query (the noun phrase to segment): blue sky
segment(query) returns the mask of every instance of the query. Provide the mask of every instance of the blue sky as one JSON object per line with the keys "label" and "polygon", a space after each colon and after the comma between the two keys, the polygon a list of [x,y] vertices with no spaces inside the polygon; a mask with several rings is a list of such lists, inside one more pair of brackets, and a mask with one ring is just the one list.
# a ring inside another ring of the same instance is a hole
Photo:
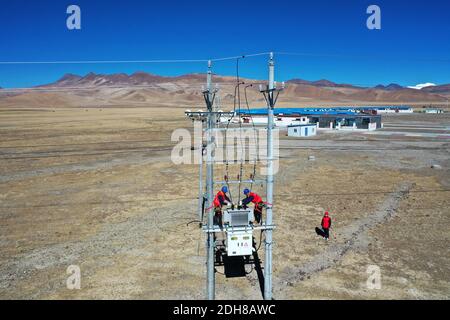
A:
{"label": "blue sky", "polygon": [[[278,81],[296,78],[316,80],[325,78],[336,82],[369,85],[396,83],[403,85],[431,82],[439,84],[450,83],[450,1],[422,1],[382,0],[312,1],[246,1],[242,0],[214,1],[148,1],[129,0],[125,1],[75,0],[68,1],[54,0],[16,1],[0,0],[0,61],[101,60],[200,59],[270,51],[308,53],[312,56],[276,56]],[[66,73],[85,74],[89,72],[108,73],[144,71],[164,75],[177,75],[194,72],[205,72],[205,63],[171,64],[41,65],[0,65],[0,87],[25,87],[54,81]],[[246,58],[241,64],[241,76],[266,79],[266,57]],[[70,31],[66,28],[66,8],[71,4],[80,5],[82,13],[82,30]],[[367,30],[366,25],[366,9],[371,3],[381,7],[382,30]],[[229,75],[235,75],[234,61],[215,63],[214,72]]]}

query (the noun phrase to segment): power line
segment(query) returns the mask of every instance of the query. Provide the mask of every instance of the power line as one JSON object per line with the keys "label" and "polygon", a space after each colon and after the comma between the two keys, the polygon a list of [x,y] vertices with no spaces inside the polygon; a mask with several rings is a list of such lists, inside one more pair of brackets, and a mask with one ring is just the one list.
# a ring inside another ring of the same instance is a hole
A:
{"label": "power line", "polygon": [[[12,88],[6,88],[0,89],[0,94],[4,93],[8,94],[34,92],[56,92],[79,91],[83,91],[109,89],[165,89],[164,85],[168,84],[173,85],[173,81],[172,83],[168,78],[167,82],[160,82],[159,84],[145,85],[114,85],[110,86],[106,85],[102,86],[85,86],[63,87],[57,87],[49,85],[46,87],[34,87]],[[178,85],[179,89],[184,89],[197,88],[197,86]],[[231,87],[235,85],[231,83],[221,83],[218,87]],[[198,91],[197,89],[194,91]]]}
{"label": "power line", "polygon": [[152,64],[163,63],[161,64],[170,63],[206,63],[209,61],[218,62],[230,60],[235,60],[236,58],[249,57],[253,57],[265,55],[270,54],[267,52],[262,52],[260,53],[256,53],[244,55],[236,56],[223,57],[207,59],[167,59],[145,60],[70,60],[64,61],[60,60],[48,61],[0,61],[0,65],[29,65],[36,64],[34,65],[55,64]]}
{"label": "power line", "polygon": [[[216,62],[235,60],[246,58],[268,55],[271,53],[267,52],[259,52],[261,53],[246,54],[235,56],[222,57],[209,59],[167,59],[145,60],[82,60],[54,61],[0,61],[0,65],[23,65],[78,64],[152,64],[191,63],[205,63],[209,61]],[[313,53],[279,51],[274,53],[281,56],[315,57],[330,58],[370,59],[379,59],[404,60],[404,57],[395,57],[384,55],[366,55],[338,54],[327,54]],[[56,91],[78,90],[82,91],[87,90],[96,90],[100,88],[122,88],[126,89],[135,88],[161,88],[157,86],[107,86],[103,87],[94,87],[92,88],[82,87],[58,89],[51,89],[47,88],[43,89],[37,88],[17,88],[0,90],[0,92],[13,93],[20,90],[34,90],[42,92],[51,91]],[[450,62],[450,59],[444,58],[408,58],[408,61],[417,61]],[[362,84],[351,84],[354,86],[359,86],[363,88],[372,87],[372,85],[360,83]]]}
{"label": "power line", "polygon": [[[95,142],[79,143],[55,144],[42,144],[24,145],[0,146],[0,150],[3,149],[37,148],[52,147],[85,146],[89,145],[116,144],[122,143],[126,144],[133,143],[158,142],[167,142],[167,139],[153,139],[151,140],[111,140]],[[344,140],[339,140],[339,142],[351,142],[374,143],[384,142],[386,140],[369,140],[348,139]],[[10,139],[12,140],[3,139],[2,143],[9,143],[15,141],[27,141],[31,139],[37,139],[44,138],[47,136],[39,136],[33,135],[29,138],[19,139]],[[331,141],[335,142],[336,140],[327,138],[319,140],[317,139],[310,139],[306,138],[301,141],[319,141],[324,142]],[[313,147],[297,146],[289,147],[288,146],[279,148],[291,149],[290,148],[294,149],[298,148],[302,149],[313,148],[320,148],[320,146]],[[440,150],[438,149],[447,150],[443,147],[424,147],[419,150]],[[402,139],[395,142],[412,142],[423,143],[415,139]],[[447,141],[438,139],[436,140],[427,140],[426,143],[444,143]],[[40,126],[39,125],[27,126],[23,125],[24,129],[27,130]],[[63,123],[65,122],[54,122],[50,123],[45,123],[45,125],[54,125]],[[297,157],[281,156],[282,159],[299,158]],[[58,136],[77,136],[77,134],[70,133],[72,134],[60,135]],[[110,119],[95,119],[95,121],[105,121]],[[118,133],[130,131],[128,130],[124,130],[122,131],[113,131]],[[147,129],[147,127],[137,128],[140,129]],[[348,148],[348,151],[355,150],[351,148]],[[99,133],[112,133],[109,131]],[[395,150],[401,150],[401,148],[395,148]],[[325,148],[329,148],[329,146],[322,146]],[[406,146],[402,149],[407,150]],[[116,121],[114,118],[110,121]],[[99,131],[91,132],[92,133],[96,133]],[[76,150],[80,152],[84,150]],[[0,153],[3,155],[8,153]],[[382,149],[385,150],[392,150],[390,149]],[[346,148],[344,145],[342,148]]]}
{"label": "power line", "polygon": [[[6,134],[3,129],[0,129],[0,132],[2,132],[2,143],[7,143],[21,141],[27,141],[31,139],[35,140],[39,139],[43,139],[59,137],[73,137],[88,136],[94,134],[120,134],[132,132],[137,132],[139,135],[143,132],[147,134],[155,132],[150,130],[149,131],[149,127],[141,127],[130,129],[119,130],[115,130],[108,128],[105,130],[95,130],[79,132],[75,131],[68,133],[61,132],[56,135],[51,136],[45,135],[41,135],[33,134],[35,126],[23,128],[21,132],[26,132],[30,137],[19,139],[6,139],[5,136]],[[20,148],[23,146],[15,146],[12,148]],[[167,142],[167,140],[153,140],[156,141],[162,141]],[[75,108],[77,109],[84,110],[84,108]],[[102,143],[107,143],[106,141]],[[104,119],[101,120],[104,121]]]}
{"label": "power line", "polygon": [[[436,216],[429,213],[406,213],[406,211],[410,211],[412,210],[419,211],[436,210],[443,209],[443,207],[435,206],[429,207],[416,207],[398,208],[394,211],[398,212],[405,213],[408,218],[427,218],[432,217],[441,219],[444,217],[450,218],[445,215]],[[85,205],[94,205],[101,204],[101,202],[94,202],[90,203],[80,202],[75,202],[71,203],[59,204],[39,205],[10,207],[4,207],[0,209],[8,209],[12,210],[17,209],[43,209],[55,207],[66,207],[73,208]],[[104,204],[110,205],[117,204],[127,204],[147,202],[172,201],[179,201],[183,199],[192,199],[192,197],[180,197],[175,199],[161,199],[139,200],[119,201],[105,202]],[[41,223],[49,220],[53,223],[66,223],[72,219],[76,219],[76,217],[60,216],[62,217],[50,217],[47,219],[41,219],[33,218],[33,223]],[[17,217],[7,217],[16,220],[9,223],[0,224],[0,227],[5,227],[29,225],[29,222],[22,219],[23,220],[18,222],[16,218],[21,218],[16,216]],[[180,218],[182,217],[172,217],[164,220],[158,221],[160,223],[164,223],[172,221],[176,221],[180,219],[191,220],[193,217]],[[343,221],[339,215],[341,211],[335,211],[333,218],[335,222],[339,220],[339,222]],[[315,214],[313,213],[302,214],[302,217],[317,217],[323,215],[320,213]],[[346,209],[345,212],[355,213],[355,210]],[[395,216],[400,218],[403,216],[397,215]],[[191,222],[197,222],[197,220],[193,220]],[[180,226],[187,224],[183,223]],[[78,226],[81,224],[75,224]]]}
{"label": "power line", "polygon": [[259,56],[268,55],[271,53],[269,52],[264,52],[260,53],[251,54],[236,56],[223,58],[211,59],[211,61],[216,62],[231,60],[236,60],[241,58],[254,57]]}
{"label": "power line", "polygon": [[[61,92],[73,92],[96,91],[108,89],[153,89],[164,90],[166,85],[170,84],[172,86],[174,85],[173,81],[168,79],[164,82],[159,82],[159,84],[145,85],[110,85],[89,86],[67,87],[61,87],[53,86],[50,84],[43,87],[32,87],[10,88],[0,88],[0,95],[17,94],[22,94],[32,92],[39,92],[43,93],[54,92],[56,93]],[[357,89],[373,89],[377,87],[372,84],[352,83],[340,83],[339,86],[343,87],[347,86]],[[313,81],[307,81],[310,83],[296,83],[294,78],[286,82],[292,85],[297,86],[301,85],[310,86],[315,86]],[[196,86],[189,86],[177,84],[175,82],[175,85],[184,90],[195,88],[194,91],[199,91]],[[233,83],[219,83],[218,88],[227,87],[232,87]],[[255,85],[259,84],[259,82],[253,83],[253,82],[258,80],[251,79],[246,79]],[[443,101],[434,102],[434,104],[445,102]],[[407,87],[403,87],[403,89],[411,89]],[[364,104],[370,104],[368,101]],[[339,105],[344,103],[338,102]],[[384,90],[383,88],[378,90]],[[402,103],[403,106],[406,103]],[[359,105],[355,105],[356,108]]]}
{"label": "power line", "polygon": [[[54,158],[71,157],[87,157],[91,156],[112,155],[118,154],[137,153],[144,153],[155,152],[168,151],[172,150],[173,146],[163,147],[151,147],[145,146],[143,147],[138,147],[127,149],[126,148],[109,150],[107,149],[99,150],[103,152],[95,151],[94,149],[92,153],[88,152],[83,152],[77,153],[77,151],[63,151],[65,150],[57,151],[46,152],[24,153],[16,153],[21,156],[15,156],[17,155],[12,153],[8,154],[3,154],[0,158],[0,160],[9,160],[32,159]],[[4,155],[12,155],[12,157],[6,156]],[[37,153],[39,155],[33,155]]]}
{"label": "power line", "polygon": [[[399,60],[403,61],[406,59],[405,56],[401,57],[402,56],[393,56],[377,54],[365,55],[357,55],[344,53],[342,54],[323,54],[317,53],[295,52],[288,52],[278,51],[273,53],[277,55],[292,56],[310,57],[329,58],[337,58],[360,59],[380,59]],[[450,58],[439,58],[427,57],[409,58],[408,56],[407,61],[432,62],[450,62]]]}
{"label": "power line", "polygon": [[33,64],[37,65],[42,64],[128,64],[143,63],[141,64],[150,63],[197,63],[201,62],[203,63],[209,61],[204,59],[184,59],[180,60],[83,60],[61,61],[0,61],[0,65],[29,65]]}
{"label": "power line", "polygon": [[[155,64],[162,63],[160,64],[181,63],[205,63],[209,61],[215,62],[219,62],[239,59],[240,58],[254,57],[267,55],[271,52],[260,52],[258,53],[237,55],[235,56],[222,57],[206,59],[165,59],[143,60],[64,60],[42,61],[0,61],[0,65],[29,65],[36,64],[34,65],[57,64]],[[334,58],[366,59],[379,59],[379,58],[395,60],[404,60],[406,57],[382,55],[357,55],[344,53],[342,54],[330,54],[314,53],[300,52],[278,51],[273,53],[277,55],[288,56],[313,57]],[[450,62],[450,59],[446,58],[422,57],[417,58],[408,58],[408,61],[417,61]]]}
{"label": "power line", "polygon": [[[144,146],[140,147],[126,147],[110,149],[108,148],[104,148],[89,150],[56,150],[27,152],[18,152],[4,153],[0,154],[0,160],[9,160],[32,159],[50,158],[71,157],[100,156],[98,155],[112,155],[130,152],[131,153],[144,153],[162,151],[168,151],[172,150],[173,146]],[[309,150],[342,151],[340,152],[353,151],[357,152],[372,151],[396,151],[403,150],[407,151],[424,150],[440,150],[445,148],[437,147],[432,147],[414,148],[410,147],[388,148],[369,148],[327,147],[280,147],[280,149],[287,149],[292,150],[294,149]],[[297,157],[281,157],[281,159],[286,159],[295,158]],[[225,160],[225,165],[229,164],[228,160]]]}
{"label": "power line", "polygon": [[52,203],[44,205],[33,205],[11,206],[0,206],[0,210],[5,209],[34,209],[41,208],[64,207],[70,207],[92,205],[104,205],[127,204],[140,203],[157,202],[178,201],[192,199],[192,197],[186,197],[179,197],[163,199],[145,199],[139,200],[107,201],[91,201],[63,203]]}
{"label": "power line", "polygon": [[138,89],[140,88],[145,89],[149,88],[160,89],[164,88],[163,86],[153,85],[120,85],[106,86],[108,85],[102,86],[89,86],[67,87],[53,87],[50,85],[47,87],[34,87],[12,88],[7,88],[0,90],[0,94],[3,93],[25,93],[30,91],[37,92],[55,92],[78,91],[96,90],[107,89]]}
{"label": "power line", "polygon": [[[302,197],[323,196],[343,196],[347,195],[351,196],[358,195],[364,195],[385,194],[397,194],[400,192],[396,191],[395,191],[373,190],[375,191],[359,192],[335,193],[315,193],[297,194],[296,197]],[[409,194],[410,193],[423,193],[444,192],[450,192],[450,189],[430,189],[426,190],[411,190],[403,193]]]}
{"label": "power line", "polygon": [[[160,213],[156,211],[155,215],[154,224],[151,225],[151,228],[155,227],[161,231],[168,231],[175,232],[174,230],[166,227],[161,229],[160,225],[170,223],[174,221],[185,220],[189,220],[193,217],[172,217],[167,219],[161,220],[157,220],[156,215]],[[15,222],[13,226],[25,226],[30,224],[25,221],[23,222]],[[83,236],[90,234],[90,231],[85,231],[81,232],[77,232],[78,235]],[[177,228],[185,226],[185,222],[179,224],[173,225],[173,228]],[[66,222],[62,222],[51,218],[52,222],[58,224],[66,224]],[[33,220],[33,223],[37,222],[41,223],[51,219],[47,219]],[[137,237],[133,236],[131,237],[121,237],[120,240],[127,240],[132,239]],[[110,240],[103,240],[100,239],[96,240],[88,240],[91,242],[103,242],[103,241],[107,242]],[[12,226],[8,224],[1,224],[0,227],[5,227],[9,228]],[[71,227],[72,226],[78,227],[84,224],[76,224],[70,223]],[[63,220],[62,218],[58,220]]]}
{"label": "power line", "polygon": [[[154,139],[150,140],[123,140],[117,141],[119,140],[107,141],[94,142],[80,143],[56,144],[52,144],[30,145],[8,146],[0,146],[0,150],[3,149],[29,148],[50,147],[60,147],[75,146],[96,145],[101,144],[105,144],[110,145],[108,144],[122,143],[126,144],[133,143],[156,142],[167,142],[167,139],[158,139],[152,140]],[[49,123],[52,124],[57,124],[55,123]],[[104,119],[101,120],[104,121]],[[76,150],[79,151],[81,150]]]}

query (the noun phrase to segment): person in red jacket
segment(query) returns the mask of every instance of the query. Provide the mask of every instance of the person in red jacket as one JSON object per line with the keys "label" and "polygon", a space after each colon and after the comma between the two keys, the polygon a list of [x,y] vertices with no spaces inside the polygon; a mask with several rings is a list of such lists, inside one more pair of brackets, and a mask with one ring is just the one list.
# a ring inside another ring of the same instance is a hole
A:
{"label": "person in red jacket", "polygon": [[322,219],[321,225],[324,232],[324,239],[329,240],[329,230],[331,226],[331,219],[328,212],[325,212],[324,216]]}
{"label": "person in red jacket", "polygon": [[242,200],[242,204],[245,209],[250,202],[254,203],[254,211],[255,219],[258,224],[260,224],[262,219],[262,211],[264,203],[263,202],[262,198],[257,194],[253,192],[246,188],[243,193],[246,195],[246,198]]}
{"label": "person in red jacket", "polygon": [[215,210],[215,217],[214,215],[215,224],[222,225],[222,206],[229,204],[231,204],[231,199],[230,201],[229,197],[225,194],[228,193],[228,188],[224,185],[221,190],[217,193],[213,201],[213,203]]}

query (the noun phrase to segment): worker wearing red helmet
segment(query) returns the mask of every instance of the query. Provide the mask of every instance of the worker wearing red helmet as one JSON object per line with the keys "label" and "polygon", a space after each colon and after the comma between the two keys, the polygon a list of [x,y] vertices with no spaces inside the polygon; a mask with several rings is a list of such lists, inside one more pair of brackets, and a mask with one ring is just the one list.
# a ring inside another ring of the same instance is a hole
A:
{"label": "worker wearing red helmet", "polygon": [[324,239],[329,240],[329,230],[331,226],[331,219],[328,212],[325,212],[324,216],[322,219],[321,225],[324,232]]}
{"label": "worker wearing red helmet", "polygon": [[242,200],[242,204],[245,209],[249,203],[254,203],[254,213],[256,222],[260,224],[262,219],[262,211],[264,204],[264,203],[261,197],[257,194],[253,192],[251,192],[248,188],[244,189],[244,194],[246,198]]}
{"label": "worker wearing red helmet", "polygon": [[222,206],[226,205],[231,204],[231,201],[227,195],[229,189],[225,186],[223,186],[219,192],[216,195],[213,201],[213,203],[215,210],[215,224],[217,224],[221,225],[222,223]]}

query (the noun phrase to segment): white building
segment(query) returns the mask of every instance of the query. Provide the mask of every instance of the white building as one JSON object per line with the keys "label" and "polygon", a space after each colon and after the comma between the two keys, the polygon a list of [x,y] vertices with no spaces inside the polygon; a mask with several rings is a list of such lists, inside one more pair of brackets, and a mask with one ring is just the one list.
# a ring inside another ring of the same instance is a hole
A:
{"label": "white building", "polygon": [[412,107],[398,106],[389,106],[383,107],[379,106],[381,107],[371,107],[366,109],[369,110],[375,110],[377,114],[396,113],[413,113],[413,111],[414,111]]}
{"label": "white building", "polygon": [[[287,127],[290,125],[294,125],[309,124],[309,118],[306,116],[285,116],[281,114],[280,115],[274,117],[274,123],[276,127]],[[254,116],[250,118],[250,117],[246,116],[242,116],[242,123],[252,123],[256,125],[267,125],[268,121],[268,120],[267,116]]]}
{"label": "white building", "polygon": [[290,125],[287,127],[288,131],[288,136],[295,137],[302,137],[315,136],[317,133],[317,126],[313,124],[293,124],[295,125]]}
{"label": "white building", "polygon": [[434,114],[443,113],[443,110],[439,109],[427,109],[426,108],[425,113]]}

